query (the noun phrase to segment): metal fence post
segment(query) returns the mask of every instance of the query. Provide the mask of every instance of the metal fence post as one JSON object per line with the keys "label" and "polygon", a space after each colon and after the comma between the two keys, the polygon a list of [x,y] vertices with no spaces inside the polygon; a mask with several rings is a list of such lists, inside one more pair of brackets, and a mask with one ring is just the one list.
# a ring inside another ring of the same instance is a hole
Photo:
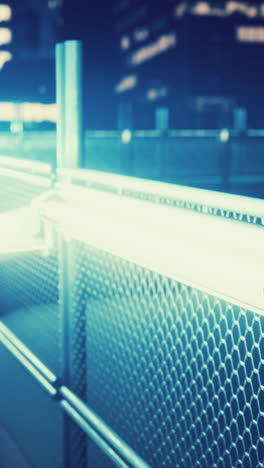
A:
{"label": "metal fence post", "polygon": [[65,167],[72,169],[82,167],[83,151],[83,118],[82,103],[83,99],[82,94],[82,44],[78,41],[65,41],[65,105],[66,109],[65,118],[65,140],[66,144],[65,151]]}
{"label": "metal fence post", "polygon": [[[83,140],[82,109],[82,50],[81,43],[77,41],[67,41],[56,46],[56,74],[57,120],[57,168],[77,169],[81,167],[82,160]],[[74,392],[74,384],[72,380],[74,331],[73,322],[73,312],[72,305],[73,299],[72,280],[74,261],[71,243],[63,234],[59,234],[58,242],[59,264],[59,302],[61,319],[62,341],[62,376],[64,384],[70,387]],[[65,416],[64,425],[64,433],[63,468],[71,468],[76,465],[72,455],[71,443],[74,430],[79,432],[82,430],[73,428],[72,423]],[[83,459],[85,459],[86,453],[86,444],[84,435],[78,433],[77,437],[83,442],[84,452]]]}
{"label": "metal fence post", "polygon": [[64,167],[64,158],[65,150],[64,146],[65,142],[65,50],[64,43],[60,43],[56,45],[56,55],[55,53],[56,61],[56,92],[57,114],[56,137],[56,167],[60,168]]}

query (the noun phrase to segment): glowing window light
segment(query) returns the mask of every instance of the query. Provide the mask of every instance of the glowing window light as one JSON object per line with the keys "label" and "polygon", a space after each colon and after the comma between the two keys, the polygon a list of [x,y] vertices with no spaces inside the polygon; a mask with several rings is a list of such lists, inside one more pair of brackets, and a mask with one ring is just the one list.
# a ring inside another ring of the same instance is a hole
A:
{"label": "glowing window light", "polygon": [[120,45],[121,49],[126,50],[130,48],[130,41],[129,37],[125,36],[121,38]]}
{"label": "glowing window light", "polygon": [[176,33],[170,33],[159,36],[158,40],[146,46],[141,48],[134,53],[131,57],[131,63],[134,65],[138,65],[145,61],[149,60],[162,53],[170,49],[175,47],[177,42]]}
{"label": "glowing window light", "polygon": [[210,5],[206,2],[199,2],[193,9],[192,11],[196,14],[199,15],[206,15],[210,14],[211,8],[210,10]]}
{"label": "glowing window light", "polygon": [[220,133],[219,138],[222,143],[227,143],[229,140],[230,134],[228,129],[222,129]]}
{"label": "glowing window light", "polygon": [[0,71],[4,66],[4,65],[12,59],[12,54],[8,51],[0,51]]}
{"label": "glowing window light", "polygon": [[0,46],[10,43],[12,40],[12,31],[8,28],[2,28],[1,26],[0,31]]}
{"label": "glowing window light", "polygon": [[57,113],[56,110],[56,104],[50,104],[50,105],[38,103],[23,103],[21,106],[21,117],[24,122],[40,122],[47,121],[56,122]]}
{"label": "glowing window light", "polygon": [[214,16],[227,17],[237,12],[244,15],[249,18],[253,18],[260,15],[264,16],[263,7],[263,3],[260,7],[260,9],[255,5],[251,5],[245,2],[233,1],[227,1],[223,8],[217,7],[212,7],[209,2],[202,1],[197,3],[192,7],[186,2],[182,2],[175,7],[175,16],[178,18],[182,18],[185,14],[189,13],[194,15],[205,16]]}
{"label": "glowing window light", "polygon": [[124,129],[121,135],[121,139],[123,143],[127,144],[131,142],[132,137],[132,133],[129,129],[125,129],[125,131]]}
{"label": "glowing window light", "polygon": [[249,6],[247,3],[238,2],[234,1],[230,1],[226,3],[226,13],[228,14],[232,14],[236,12],[241,12],[239,13],[243,14],[248,17],[254,17],[258,15],[258,11],[257,7],[253,6]]}
{"label": "glowing window light", "polygon": [[8,102],[1,102],[0,105],[0,121],[10,122],[11,121],[15,120],[17,116],[16,106],[14,103]]}
{"label": "glowing window light", "polygon": [[148,90],[147,95],[147,99],[151,101],[154,101],[158,99],[159,98],[166,97],[168,93],[168,92],[167,88],[162,88],[158,89],[152,88]]}
{"label": "glowing window light", "polygon": [[181,3],[175,7],[175,15],[177,18],[181,18],[186,14],[188,10],[188,6],[187,2],[183,2]]}
{"label": "glowing window light", "polygon": [[146,28],[142,28],[144,29],[137,29],[134,33],[134,37],[135,41],[139,42],[143,41],[147,39],[149,35],[149,30]]}
{"label": "glowing window light", "polygon": [[236,33],[237,40],[240,42],[262,43],[264,43],[264,27],[253,27],[241,26],[237,28]]}
{"label": "glowing window light", "polygon": [[0,121],[4,122],[8,122],[17,121],[18,117],[25,122],[41,122],[45,121],[56,122],[57,112],[56,108],[56,104],[27,103],[18,104],[10,102],[0,102]]}
{"label": "glowing window light", "polygon": [[158,94],[157,90],[153,89],[149,89],[151,90],[148,90],[147,95],[147,99],[153,101],[157,99],[158,95]]}
{"label": "glowing window light", "polygon": [[13,121],[12,123],[11,121],[10,128],[10,132],[14,134],[22,134],[24,129],[23,127],[23,123],[19,121]]}
{"label": "glowing window light", "polygon": [[117,93],[121,93],[131,89],[135,87],[137,84],[137,82],[138,80],[136,75],[129,75],[131,76],[124,77],[118,84],[115,88],[115,89]]}
{"label": "glowing window light", "polygon": [[12,10],[9,5],[1,4],[0,5],[0,22],[5,22],[11,20],[12,16]]}

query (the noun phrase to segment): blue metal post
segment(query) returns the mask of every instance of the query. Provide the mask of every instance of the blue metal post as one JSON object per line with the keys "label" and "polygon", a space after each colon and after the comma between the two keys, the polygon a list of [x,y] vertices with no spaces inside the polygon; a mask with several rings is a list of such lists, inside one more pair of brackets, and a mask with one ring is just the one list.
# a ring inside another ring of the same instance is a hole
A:
{"label": "blue metal post", "polygon": [[[57,168],[77,169],[81,167],[83,142],[82,111],[82,59],[81,55],[82,51],[81,43],[77,41],[67,41],[56,46],[56,82],[57,104]],[[62,235],[59,235],[58,243],[59,261],[59,300],[60,312],[62,323],[62,378],[66,386],[73,388],[72,375],[73,329],[72,286],[72,278],[73,256],[71,242]],[[69,420],[65,416],[64,431],[64,441],[63,468],[71,468],[74,464],[71,451],[72,425]]]}
{"label": "blue metal post", "polygon": [[65,141],[66,145],[65,150],[65,167],[72,169],[76,169],[82,167],[83,147],[83,124],[82,120],[83,115],[82,106],[83,101],[82,92],[82,44],[78,41],[65,41],[65,103],[66,109],[65,118]]}

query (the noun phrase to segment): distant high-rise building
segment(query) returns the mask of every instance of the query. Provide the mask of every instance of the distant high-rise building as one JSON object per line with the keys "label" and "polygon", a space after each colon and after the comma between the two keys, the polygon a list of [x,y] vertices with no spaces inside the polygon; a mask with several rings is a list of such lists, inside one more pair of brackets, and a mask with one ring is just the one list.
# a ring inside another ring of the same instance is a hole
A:
{"label": "distant high-rise building", "polygon": [[62,6],[63,0],[20,0],[16,2],[12,0],[1,0],[0,5],[0,79],[1,93],[0,100],[17,101],[42,101],[53,102],[55,98],[55,67],[54,59],[55,44],[60,39],[62,32]]}
{"label": "distant high-rise building", "polygon": [[20,2],[12,3],[14,32],[13,41],[13,48],[18,58],[32,58],[49,57],[54,55],[54,47],[58,37],[60,26],[62,0],[20,0]]}
{"label": "distant high-rise building", "polygon": [[264,101],[262,89],[264,77],[263,57],[264,49],[264,2],[230,1],[130,0],[112,0],[112,15],[116,36],[116,45],[122,58],[122,74],[117,77],[114,91],[119,101],[133,102],[134,110],[134,126],[153,126],[156,107],[165,106],[169,108],[171,125],[175,127],[221,127],[229,124],[235,106],[241,106],[249,109],[249,119],[252,125],[263,125]]}
{"label": "distant high-rise building", "polygon": [[4,67],[6,63],[12,60],[12,52],[11,52],[13,37],[13,30],[12,25],[13,11],[9,1],[0,4],[0,71]]}

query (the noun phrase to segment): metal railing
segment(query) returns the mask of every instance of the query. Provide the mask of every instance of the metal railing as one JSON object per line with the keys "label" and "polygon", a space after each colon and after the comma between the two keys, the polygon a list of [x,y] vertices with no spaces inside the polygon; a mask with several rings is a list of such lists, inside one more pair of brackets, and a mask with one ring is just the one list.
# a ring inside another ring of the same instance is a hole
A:
{"label": "metal railing", "polygon": [[[0,327],[0,361],[5,348],[38,383],[25,398],[13,360],[2,384],[20,389],[20,397],[24,400],[29,422],[24,421],[24,433],[19,432],[19,416],[14,421],[4,407],[8,403],[3,392],[0,401],[0,417],[33,466],[42,468],[45,450],[52,453],[48,463],[54,467],[120,466],[125,467],[194,467],[261,466],[264,443],[262,431],[263,419],[264,298],[263,293],[263,234],[264,202],[258,200],[89,171],[58,170],[56,182],[41,184],[41,197],[30,190],[22,205],[29,204],[34,226],[38,216],[38,239],[49,248],[37,250],[22,249],[14,255],[1,256],[0,269],[1,318]],[[44,388],[54,402],[39,422],[44,435],[48,419],[61,425],[60,438],[34,452],[32,440],[36,428],[30,425],[32,408],[41,412],[39,387]],[[8,199],[11,180],[16,186],[18,167],[9,170],[4,188]],[[16,191],[11,206],[21,209],[21,195],[28,186],[30,178]],[[62,422],[57,416],[57,405],[69,416]],[[16,220],[23,226],[22,216]],[[13,402],[18,414],[18,403]]]}
{"label": "metal railing", "polygon": [[[122,142],[122,133],[111,131],[84,131],[84,146],[82,167],[95,170],[121,174],[176,183],[177,184],[220,190],[263,197],[262,185],[264,175],[263,152],[264,130],[248,130],[246,134],[240,134],[230,131],[228,141],[220,142],[221,131],[184,131],[170,130],[165,134],[159,131],[133,131],[130,143],[126,144]],[[27,132],[24,136],[19,149],[14,146],[16,141],[13,135],[1,135],[0,152],[34,159],[38,158],[49,163],[56,164],[56,132]]]}

